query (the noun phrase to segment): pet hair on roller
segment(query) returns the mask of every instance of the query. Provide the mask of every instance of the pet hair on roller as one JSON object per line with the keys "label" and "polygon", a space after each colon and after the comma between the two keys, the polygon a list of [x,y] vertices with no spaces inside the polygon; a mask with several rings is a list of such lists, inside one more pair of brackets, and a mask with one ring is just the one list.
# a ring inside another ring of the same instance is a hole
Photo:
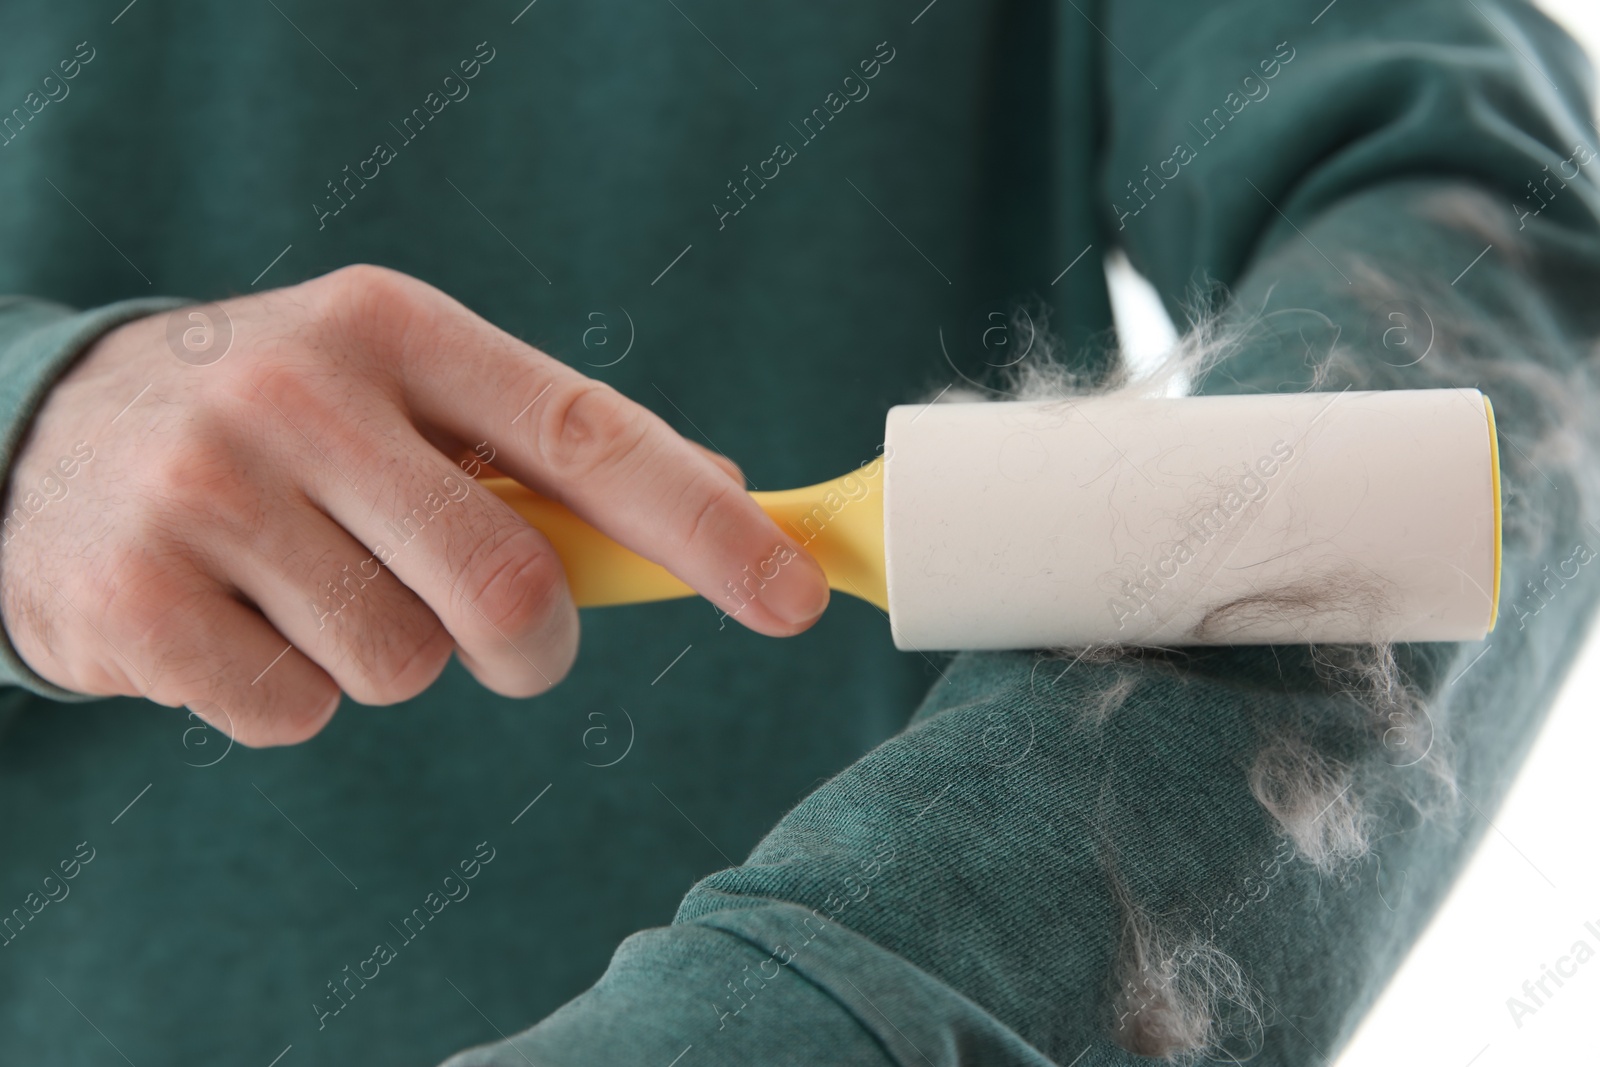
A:
{"label": "pet hair on roller", "polygon": [[[822,565],[832,587],[886,610],[896,646],[904,650],[1017,649],[1103,645],[1218,645],[1480,640],[1492,628],[1498,605],[1500,518],[1498,454],[1491,405],[1475,388],[1146,398],[1111,396],[1038,401],[905,405],[889,410],[882,455],[839,479],[800,489],[751,496]],[[620,546],[559,505],[502,476],[482,481],[546,534],[561,557],[579,607],[650,601],[694,594],[668,571]],[[723,610],[734,611],[762,585],[753,572],[728,583]]]}

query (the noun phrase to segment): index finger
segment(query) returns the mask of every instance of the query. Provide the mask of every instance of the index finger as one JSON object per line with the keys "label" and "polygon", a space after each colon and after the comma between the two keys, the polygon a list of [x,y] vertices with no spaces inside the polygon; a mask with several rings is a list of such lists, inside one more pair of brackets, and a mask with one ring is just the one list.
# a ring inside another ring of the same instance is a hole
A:
{"label": "index finger", "polygon": [[622,545],[662,566],[752,630],[774,636],[789,636],[809,627],[828,605],[828,585],[820,566],[753,501],[705,451],[681,436],[653,412],[496,328],[453,301],[424,325],[414,321],[402,336],[399,366],[404,401],[413,416],[468,442],[487,441],[494,449],[494,465],[537,491],[559,501]]}

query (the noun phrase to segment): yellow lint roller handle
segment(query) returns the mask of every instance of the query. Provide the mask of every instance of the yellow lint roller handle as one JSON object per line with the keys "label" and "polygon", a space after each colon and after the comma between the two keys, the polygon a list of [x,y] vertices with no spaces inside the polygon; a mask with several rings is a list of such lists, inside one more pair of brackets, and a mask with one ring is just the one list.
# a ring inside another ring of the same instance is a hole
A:
{"label": "yellow lint roller handle", "polygon": [[[883,464],[881,457],[829,482],[787,491],[755,492],[750,495],[777,524],[820,562],[832,589],[864,599],[887,612],[888,606],[884,545]],[[694,591],[664,568],[625,548],[560,504],[542,496],[505,476],[481,477],[480,483],[508,503],[531,525],[543,532],[562,560],[575,604],[581,608],[656,601],[696,595]]]}

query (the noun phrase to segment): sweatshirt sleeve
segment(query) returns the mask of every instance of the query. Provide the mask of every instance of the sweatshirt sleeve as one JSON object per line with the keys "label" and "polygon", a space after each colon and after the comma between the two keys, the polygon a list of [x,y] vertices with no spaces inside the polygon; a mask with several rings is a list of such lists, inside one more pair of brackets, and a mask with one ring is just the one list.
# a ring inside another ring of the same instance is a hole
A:
{"label": "sweatshirt sleeve", "polygon": [[[905,730],[820,787],[787,814],[742,864],[707,877],[687,894],[672,925],[630,937],[597,985],[527,1032],[451,1059],[450,1067],[640,1063],[677,1067],[743,1063],[1130,1064],[1191,1056],[1290,1064],[1329,1063],[1398,966],[1476,844],[1579,646],[1600,590],[1594,506],[1594,346],[1600,332],[1600,212],[1585,66],[1574,45],[1530,6],[1494,0],[1311,3],[1112,0],[1060,10],[1103,38],[1105,226],[1178,313],[1199,286],[1221,283],[1235,296],[1210,308],[1258,323],[1204,386],[1225,391],[1476,386],[1492,397],[1500,429],[1505,517],[1501,622],[1485,643],[1395,646],[1396,685],[1373,693],[1324,673],[1314,649],[1296,646],[1161,650],[1107,657],[992,652],[956,656]],[[1557,589],[1542,574],[1572,561]]]}
{"label": "sweatshirt sleeve", "polygon": [[[183,301],[162,297],[125,300],[86,311],[77,311],[53,302],[22,296],[0,297],[0,470],[5,471],[8,488],[13,461],[26,439],[33,416],[56,381],[102,335],[125,322],[182,305]],[[8,635],[0,631],[0,687],[18,686],[55,700],[76,702],[98,698],[65,690],[40,677],[18,655]],[[4,517],[4,533],[0,540],[0,574],[5,569],[4,543],[9,542],[16,528],[26,522],[26,503],[20,499],[13,500],[13,512]]]}
{"label": "sweatshirt sleeve", "polygon": [[[1258,310],[1263,293],[1285,280],[1323,297],[1314,306],[1366,293],[1364,266],[1457,283],[1474,255],[1494,244],[1479,266],[1515,266],[1534,231],[1561,230],[1568,248],[1596,237],[1596,133],[1590,103],[1593,86],[1586,58],[1571,38],[1530,5],[1516,0],[1336,0],[1310,15],[1294,5],[1252,0],[1214,5],[1180,17],[1174,0],[1112,0],[1105,15],[1107,36],[1128,44],[1105,55],[1104,90],[1111,116],[1101,179],[1108,229],[1180,321],[1194,310],[1197,291],[1234,290],[1239,305]],[[1387,212],[1407,239],[1387,242],[1381,264],[1366,242],[1383,228],[1372,222]],[[1500,237],[1470,244],[1468,261],[1455,261],[1451,235]],[[1493,203],[1462,210],[1468,189]]]}

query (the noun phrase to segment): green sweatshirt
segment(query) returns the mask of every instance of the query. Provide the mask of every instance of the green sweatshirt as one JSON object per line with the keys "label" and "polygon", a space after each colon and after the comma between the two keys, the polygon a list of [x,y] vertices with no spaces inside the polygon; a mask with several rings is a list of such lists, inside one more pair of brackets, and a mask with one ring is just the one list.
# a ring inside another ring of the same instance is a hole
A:
{"label": "green sweatshirt", "polygon": [[[1411,645],[1396,654],[1468,803],[1408,804],[1425,770],[1400,765],[1360,702],[1318,679],[1308,648],[1180,650],[1118,660],[897,653],[880,612],[840,596],[813,631],[784,642],[749,634],[702,600],[586,612],[577,668],[554,693],[527,702],[490,695],[455,664],[420,697],[390,709],[346,704],[318,737],[292,749],[244,750],[184,714],[130,698],[81,701],[42,682],[7,647],[0,778],[0,1062],[40,1064],[438,1064],[497,1064],[1123,1064],[1140,1059],[1126,975],[1130,906],[1236,961],[1262,1004],[1260,1027],[1223,1025],[1224,1048],[1279,1064],[1326,1063],[1351,1034],[1477,842],[1578,646],[1597,593],[1592,567],[1552,587],[1544,569],[1600,544],[1582,471],[1597,461],[1577,413],[1600,320],[1600,213],[1585,61],[1567,36],[1515,0],[1134,0],[793,5],[762,12],[727,0],[204,4],[189,0],[73,5],[24,0],[0,11],[0,293],[0,458],[9,462],[42,395],[93,338],[128,317],[293,283],[355,261],[377,262],[432,282],[493,322],[655,409],[683,433],[731,455],[762,490],[812,484],[873,455],[887,410],[999,363],[993,326],[1019,305],[1048,310],[1064,358],[1101,371],[1112,349],[1101,256],[1122,247],[1178,315],[1197,286],[1220,283],[1266,322],[1203,388],[1233,391],[1479,385],[1499,415],[1507,517],[1501,621],[1486,645]],[[1286,729],[1344,769],[1372,816],[1372,851],[1324,875],[1252,795],[1250,768]],[[1397,359],[1384,341],[1397,307],[1438,327],[1425,359]],[[7,539],[53,497],[18,486]],[[1318,372],[1335,332],[1343,357]]]}

